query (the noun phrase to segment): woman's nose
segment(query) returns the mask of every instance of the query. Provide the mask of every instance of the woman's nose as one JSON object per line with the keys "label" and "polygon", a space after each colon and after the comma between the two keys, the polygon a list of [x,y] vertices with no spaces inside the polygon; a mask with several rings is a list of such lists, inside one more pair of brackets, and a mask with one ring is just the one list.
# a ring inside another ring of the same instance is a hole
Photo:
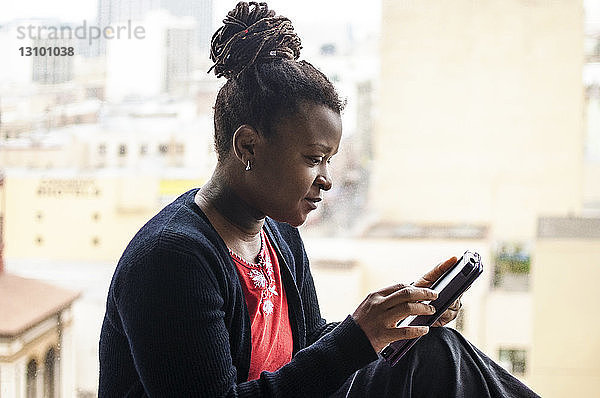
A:
{"label": "woman's nose", "polygon": [[319,186],[321,190],[327,191],[331,189],[332,185],[331,179],[328,176],[320,174],[315,180],[315,184]]}

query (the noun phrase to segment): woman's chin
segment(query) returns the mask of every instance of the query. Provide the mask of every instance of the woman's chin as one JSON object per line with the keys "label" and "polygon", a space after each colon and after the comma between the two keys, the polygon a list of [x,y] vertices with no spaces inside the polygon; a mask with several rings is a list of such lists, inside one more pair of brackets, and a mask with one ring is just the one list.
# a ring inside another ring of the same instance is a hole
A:
{"label": "woman's chin", "polygon": [[280,222],[284,222],[294,227],[298,227],[302,225],[306,221],[307,217],[307,214],[300,213],[292,216],[288,215],[272,216],[268,216],[271,218]]}
{"label": "woman's chin", "polygon": [[289,224],[294,227],[296,227],[296,228],[301,226],[306,220],[306,218],[305,217],[302,221],[296,222],[286,222]]}

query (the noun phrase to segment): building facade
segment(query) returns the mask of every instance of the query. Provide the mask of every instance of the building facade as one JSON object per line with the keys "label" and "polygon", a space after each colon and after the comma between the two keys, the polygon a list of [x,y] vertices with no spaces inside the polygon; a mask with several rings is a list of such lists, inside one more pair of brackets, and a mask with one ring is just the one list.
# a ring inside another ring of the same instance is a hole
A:
{"label": "building facade", "polygon": [[[520,378],[529,383],[532,370],[532,352],[537,336],[532,319],[549,314],[538,314],[537,298],[530,289],[546,277],[543,271],[532,279],[533,259],[537,257],[536,233],[538,217],[582,214],[584,198],[584,110],[582,74],[583,62],[583,3],[568,1],[484,1],[462,0],[450,2],[436,1],[383,1],[379,114],[373,137],[374,163],[369,200],[370,210],[377,223],[390,225],[388,229],[404,231],[405,236],[419,237],[420,231],[434,224],[444,230],[453,225],[485,229],[486,233],[476,245],[484,260],[484,277],[465,295],[464,332],[477,346]],[[433,252],[456,240],[424,237],[419,241]],[[450,255],[460,254],[464,249],[454,245]]]}
{"label": "building facade", "polygon": [[19,398],[39,398],[71,397],[76,395],[75,376],[76,372],[74,357],[71,307],[78,293],[43,283],[36,280],[24,278],[0,271],[0,294],[3,298],[0,302],[0,396]]}
{"label": "building facade", "polygon": [[600,276],[600,218],[587,218],[571,217],[561,218],[547,217],[539,219],[533,266],[533,287],[532,291],[534,310],[532,319],[533,325],[531,380],[537,391],[542,397],[596,396],[600,387],[600,364],[598,360],[600,353],[600,320],[596,315],[598,310],[586,308],[593,307],[600,301],[600,290],[595,287],[595,282]]}

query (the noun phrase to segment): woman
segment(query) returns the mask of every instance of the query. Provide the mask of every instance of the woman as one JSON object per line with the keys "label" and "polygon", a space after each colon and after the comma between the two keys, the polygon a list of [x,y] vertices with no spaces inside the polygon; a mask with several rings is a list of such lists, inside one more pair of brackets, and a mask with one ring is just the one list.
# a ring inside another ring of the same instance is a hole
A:
{"label": "woman", "polygon": [[[211,52],[215,73],[228,79],[217,95],[215,107],[215,145],[219,162],[208,184],[184,194],[150,220],[131,241],[119,262],[111,284],[100,342],[100,396],[273,396],[282,397],[357,396],[531,396],[535,395],[454,332],[440,327],[421,340],[399,366],[391,368],[376,354],[392,341],[423,336],[429,329],[422,327],[395,328],[396,322],[410,315],[432,314],[432,307],[420,301],[435,299],[436,293],[426,287],[457,260],[453,258],[435,268],[414,285],[394,285],[369,295],[353,313],[340,323],[328,324],[321,317],[306,254],[296,227],[302,224],[332,184],[328,169],[329,160],[337,152],[341,136],[341,102],[333,86],[324,75],[306,61],[297,61],[301,44],[289,20],[270,11],[265,3],[239,3],[213,37]],[[458,303],[441,318],[440,326],[455,318]]]}

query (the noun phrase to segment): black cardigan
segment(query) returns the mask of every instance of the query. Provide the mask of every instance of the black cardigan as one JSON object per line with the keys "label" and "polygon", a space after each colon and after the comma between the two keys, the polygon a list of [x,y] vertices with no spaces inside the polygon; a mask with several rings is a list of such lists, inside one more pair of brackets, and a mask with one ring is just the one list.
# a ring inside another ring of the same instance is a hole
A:
{"label": "black cardigan", "polygon": [[151,219],[132,239],[117,265],[108,294],[106,311],[100,338],[100,368],[99,397],[144,396],[208,397],[235,396],[317,397],[332,394],[353,372],[378,358],[365,334],[350,316],[338,324],[326,324],[320,313],[313,281],[302,241],[296,228],[267,218],[267,231],[279,248],[282,278],[287,297],[294,344],[292,361],[275,372],[263,372],[259,380],[247,381],[251,350],[251,326],[242,289],[236,271],[225,244],[193,200],[197,189],[185,193]]}

